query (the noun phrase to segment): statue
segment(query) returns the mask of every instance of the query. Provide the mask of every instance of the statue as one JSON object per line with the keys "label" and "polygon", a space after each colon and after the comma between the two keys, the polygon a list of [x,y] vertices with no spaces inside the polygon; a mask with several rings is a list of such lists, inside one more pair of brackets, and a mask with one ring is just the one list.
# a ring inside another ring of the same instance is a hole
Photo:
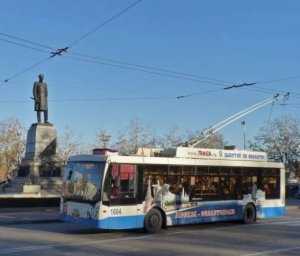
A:
{"label": "statue", "polygon": [[[23,191],[30,191],[30,189],[36,193],[46,189],[55,190],[56,183],[51,180],[47,180],[43,178],[42,182],[39,177],[50,177],[59,175],[62,170],[62,165],[56,153],[57,143],[57,132],[53,124],[48,122],[48,90],[47,85],[44,81],[44,75],[40,74],[38,76],[38,81],[35,81],[33,87],[33,95],[31,98],[34,102],[34,109],[37,113],[37,122],[32,123],[27,133],[25,157],[22,160],[19,169],[19,176],[24,178],[23,182],[27,183],[23,187]],[[41,112],[43,112],[44,119],[42,121],[42,116]],[[43,181],[43,186],[40,185]]]}
{"label": "statue", "polygon": [[44,123],[48,123],[48,95],[47,84],[43,82],[44,78],[44,76],[43,74],[39,74],[38,79],[39,77],[39,81],[34,82],[33,89],[33,98],[31,98],[35,101],[34,104],[34,109],[37,113],[37,119],[38,123],[41,123],[41,112],[45,113],[44,114]]}

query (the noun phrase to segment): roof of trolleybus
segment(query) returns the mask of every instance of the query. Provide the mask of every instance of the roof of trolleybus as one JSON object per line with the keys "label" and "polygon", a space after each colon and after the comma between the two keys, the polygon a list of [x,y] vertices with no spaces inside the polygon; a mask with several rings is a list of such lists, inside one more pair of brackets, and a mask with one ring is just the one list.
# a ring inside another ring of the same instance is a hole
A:
{"label": "roof of trolleybus", "polygon": [[82,161],[89,162],[87,161],[98,162],[106,162],[134,164],[172,165],[193,165],[214,166],[247,167],[274,168],[284,168],[284,164],[280,162],[276,162],[265,160],[266,161],[248,160],[243,160],[221,159],[206,159],[198,158],[196,159],[192,158],[170,157],[160,157],[140,156],[132,155],[134,156],[112,155],[105,156],[99,155],[76,155],[70,157],[69,161],[74,162],[72,161],[78,162]]}
{"label": "roof of trolleybus", "polygon": [[68,161],[73,162],[104,162],[108,159],[107,158],[106,156],[99,155],[85,154],[81,154],[83,155],[78,155],[70,156],[68,160]]}

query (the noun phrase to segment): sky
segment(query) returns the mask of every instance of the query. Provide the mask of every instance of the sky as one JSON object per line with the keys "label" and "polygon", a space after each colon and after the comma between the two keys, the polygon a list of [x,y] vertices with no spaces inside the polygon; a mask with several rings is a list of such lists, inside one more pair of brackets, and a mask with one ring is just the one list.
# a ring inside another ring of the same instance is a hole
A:
{"label": "sky", "polygon": [[[300,18],[300,1],[248,1],[148,0],[144,0],[123,15],[81,41],[64,56],[58,56],[0,86],[0,121],[12,117],[19,119],[27,129],[37,119],[31,102],[32,86],[39,73],[43,73],[49,89],[49,118],[61,134],[67,126],[78,135],[84,143],[92,143],[95,139],[95,135],[101,128],[108,131],[115,137],[127,127],[130,120],[138,118],[149,128],[157,134],[163,134],[174,127],[178,127],[182,130],[202,130],[234,113],[273,95],[278,90],[300,93],[299,85],[300,75],[299,70]],[[0,12],[0,33],[6,33],[58,48],[64,47],[135,1],[133,0],[95,0],[61,1],[55,0],[33,1],[2,0]],[[261,83],[256,86],[270,89],[268,93],[246,88],[223,90],[223,85],[181,79],[75,60],[71,58],[72,51],[142,65],[153,66],[220,80],[235,84],[246,82],[267,81],[299,75],[298,79],[284,80],[271,83]],[[19,47],[0,41],[0,77],[1,81],[48,56],[49,54]],[[251,139],[269,119],[271,107],[267,106],[245,117],[247,139]],[[271,119],[288,114],[298,119],[300,99],[298,95],[292,93],[287,106],[276,105],[271,113]],[[243,139],[240,120],[222,130],[226,141],[241,147]],[[161,97],[153,100],[103,100],[103,98],[118,98],[122,97]],[[175,96],[197,93],[194,96],[176,100]],[[78,99],[95,99],[91,101],[78,101]],[[206,91],[220,89],[210,94]]]}

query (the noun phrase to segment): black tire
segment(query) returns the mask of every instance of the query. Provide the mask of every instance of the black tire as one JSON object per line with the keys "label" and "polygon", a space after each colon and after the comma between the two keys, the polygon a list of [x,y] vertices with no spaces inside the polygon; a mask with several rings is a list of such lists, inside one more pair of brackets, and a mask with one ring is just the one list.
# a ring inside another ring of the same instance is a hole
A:
{"label": "black tire", "polygon": [[256,209],[254,205],[252,204],[247,204],[244,209],[243,218],[243,223],[246,224],[251,224],[256,222]]}
{"label": "black tire", "polygon": [[144,228],[147,233],[156,233],[160,231],[162,227],[163,221],[162,215],[158,209],[151,209],[147,214],[145,217],[144,222]]}

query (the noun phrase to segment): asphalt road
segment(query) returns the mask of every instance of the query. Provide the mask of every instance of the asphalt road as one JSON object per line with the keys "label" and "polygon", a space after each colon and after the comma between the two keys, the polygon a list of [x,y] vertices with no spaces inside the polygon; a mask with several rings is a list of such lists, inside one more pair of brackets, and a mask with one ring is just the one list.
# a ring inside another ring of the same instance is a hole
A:
{"label": "asphalt road", "polygon": [[33,207],[31,208],[0,208],[0,226],[3,225],[26,224],[33,224],[42,223],[57,222],[59,219],[59,208],[51,207]]}
{"label": "asphalt road", "polygon": [[[55,221],[56,213],[55,209],[18,210],[9,210],[0,212],[0,242],[0,255],[47,256],[65,255],[72,256],[95,255],[126,255],[130,256],[141,255],[206,255],[252,256],[271,255],[300,255],[300,209],[296,207],[290,207],[287,216],[277,219],[260,221],[256,224],[246,225],[235,223],[220,223],[175,227],[170,228],[158,234],[150,235],[145,234],[141,231],[107,232],[85,229],[81,227]],[[46,222],[41,221],[44,213],[47,217]],[[22,220],[19,216],[26,216],[27,220]],[[4,222],[6,215],[7,223]]]}

